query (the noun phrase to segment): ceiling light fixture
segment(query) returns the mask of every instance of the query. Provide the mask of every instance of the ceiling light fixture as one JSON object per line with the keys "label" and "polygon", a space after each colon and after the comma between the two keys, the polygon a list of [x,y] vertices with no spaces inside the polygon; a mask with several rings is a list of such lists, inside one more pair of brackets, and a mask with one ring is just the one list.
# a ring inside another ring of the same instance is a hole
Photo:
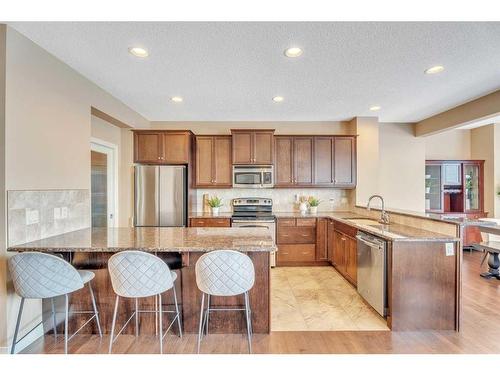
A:
{"label": "ceiling light fixture", "polygon": [[284,97],[280,96],[274,96],[272,100],[277,103],[282,102],[284,101]]}
{"label": "ceiling light fixture", "polygon": [[171,97],[171,100],[174,102],[178,103],[183,102],[183,98],[179,96],[175,96]]}
{"label": "ceiling light fixture", "polygon": [[285,56],[292,58],[301,56],[303,52],[301,48],[297,47],[290,47],[285,50]]}
{"label": "ceiling light fixture", "polygon": [[149,52],[144,48],[140,47],[131,47],[128,49],[131,54],[137,57],[144,58],[149,56]]}
{"label": "ceiling light fixture", "polygon": [[444,67],[440,65],[436,65],[438,66],[434,66],[427,69],[425,71],[426,74],[436,74],[441,72],[444,71]]}
{"label": "ceiling light fixture", "polygon": [[377,111],[381,109],[381,107],[377,105],[373,105],[375,106],[372,106],[368,109],[371,111]]}

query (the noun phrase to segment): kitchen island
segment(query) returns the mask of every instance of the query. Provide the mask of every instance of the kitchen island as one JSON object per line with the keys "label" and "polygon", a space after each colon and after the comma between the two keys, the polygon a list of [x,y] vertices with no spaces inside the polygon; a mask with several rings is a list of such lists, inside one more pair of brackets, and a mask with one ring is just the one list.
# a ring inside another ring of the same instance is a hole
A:
{"label": "kitchen island", "polygon": [[[78,269],[92,270],[97,275],[93,281],[101,323],[104,333],[110,332],[115,294],[112,288],[107,267],[107,260],[116,252],[127,250],[139,250],[153,253],[163,259],[180,276],[175,286],[178,293],[184,331],[188,333],[197,332],[201,294],[196,284],[195,275],[195,264],[199,257],[208,251],[219,250],[236,250],[247,254],[253,261],[255,268],[255,284],[250,293],[250,302],[252,310],[252,324],[255,333],[268,333],[270,329],[270,276],[269,253],[275,249],[271,235],[266,229],[234,228],[163,228],[144,227],[140,228],[88,228],[8,248],[10,252],[37,251],[61,255]],[[211,313],[209,330],[214,333],[224,333],[247,332],[243,315],[239,312]],[[92,310],[87,287],[71,295],[71,310]],[[235,297],[213,297],[210,305],[216,308],[229,307],[240,307],[244,305],[243,296]],[[140,328],[142,333],[155,333],[157,327],[155,314],[140,314]],[[124,299],[118,311],[118,325],[123,324],[133,311],[135,302],[131,299]],[[140,310],[153,310],[155,303],[155,297],[140,300]],[[164,310],[173,310],[173,297],[171,292],[165,292]],[[86,317],[75,315],[71,319],[71,328],[78,327]],[[97,333],[96,327],[89,325],[83,329],[88,333]],[[133,325],[129,325],[124,332],[133,334]],[[171,318],[166,313],[164,319],[167,327]]]}

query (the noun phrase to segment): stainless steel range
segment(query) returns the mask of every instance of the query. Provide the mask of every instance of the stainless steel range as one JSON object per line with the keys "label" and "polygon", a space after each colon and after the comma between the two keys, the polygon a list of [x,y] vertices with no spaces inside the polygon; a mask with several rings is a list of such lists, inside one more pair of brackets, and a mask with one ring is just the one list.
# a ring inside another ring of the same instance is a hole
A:
{"label": "stainless steel range", "polygon": [[[271,232],[272,237],[274,242],[276,237],[275,228],[275,217],[272,212],[272,199],[266,198],[237,198],[232,200],[233,212],[231,223],[232,227],[263,228],[268,228]],[[275,267],[276,263],[276,253],[272,252],[270,255],[270,261],[271,267]]]}

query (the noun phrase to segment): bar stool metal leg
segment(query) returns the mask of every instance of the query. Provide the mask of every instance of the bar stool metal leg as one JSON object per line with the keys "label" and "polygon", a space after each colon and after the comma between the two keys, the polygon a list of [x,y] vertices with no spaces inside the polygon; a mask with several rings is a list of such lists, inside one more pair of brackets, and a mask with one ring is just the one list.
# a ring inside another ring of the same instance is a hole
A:
{"label": "bar stool metal leg", "polygon": [[65,321],[64,340],[64,349],[66,355],[68,352],[68,335],[69,307],[69,301],[68,294],[65,294]]}
{"label": "bar stool metal leg", "polygon": [[249,300],[248,295],[249,294],[245,293],[245,311],[247,330],[248,344],[249,354],[253,353],[252,352],[251,339],[251,327],[249,309]]}
{"label": "bar stool metal leg", "polygon": [[210,300],[211,296],[209,295],[207,295],[207,308],[206,312],[205,333],[207,336],[209,332],[209,324],[210,306]]}
{"label": "bar stool metal leg", "polygon": [[173,287],[173,291],[175,306],[177,316],[177,320],[179,332],[179,337],[183,338],[182,337],[182,330],[181,326],[180,313],[179,311],[177,298],[176,294],[175,285]]}
{"label": "bar stool metal leg", "polygon": [[200,351],[201,338],[203,326],[204,306],[205,293],[202,293],[201,304],[200,312],[199,327],[198,339],[197,346],[197,352],[199,355]]}
{"label": "bar stool metal leg", "polygon": [[139,313],[138,302],[138,298],[135,298],[135,334],[137,338],[139,334]]}
{"label": "bar stool metal leg", "polygon": [[54,297],[52,297],[51,300],[51,307],[52,315],[53,325],[54,337],[56,341],[57,339],[57,325],[55,309],[55,304]]}
{"label": "bar stool metal leg", "polygon": [[252,315],[252,311],[251,309],[249,297],[249,293],[247,292],[246,291],[245,296],[246,301],[248,304],[249,317],[250,331],[251,335],[253,335]]}
{"label": "bar stool metal leg", "polygon": [[23,309],[24,305],[25,298],[23,297],[21,300],[18,313],[15,330],[12,344],[10,354],[14,354],[15,350],[15,347],[17,342],[17,338],[19,330],[21,319]]}
{"label": "bar stool metal leg", "polygon": [[119,300],[119,296],[117,295],[115,300],[115,304],[113,316],[111,331],[110,337],[109,350],[109,354],[113,353],[112,352],[113,339],[116,322],[118,308]]}
{"label": "bar stool metal leg", "polygon": [[102,330],[100,324],[99,316],[99,312],[98,312],[94,294],[93,289],[90,282],[88,284],[92,302],[94,314],[95,314],[95,318],[97,327],[98,329],[99,335],[102,339]]}
{"label": "bar stool metal leg", "polygon": [[160,349],[160,354],[163,354],[163,332],[162,325],[163,321],[162,304],[162,299],[161,294],[158,294],[158,298],[159,306],[158,311],[159,309],[159,329]]}

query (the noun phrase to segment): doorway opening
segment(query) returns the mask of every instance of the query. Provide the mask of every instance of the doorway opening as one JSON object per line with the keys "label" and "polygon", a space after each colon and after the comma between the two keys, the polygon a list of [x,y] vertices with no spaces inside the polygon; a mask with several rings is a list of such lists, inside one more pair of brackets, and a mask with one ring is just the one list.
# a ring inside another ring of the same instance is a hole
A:
{"label": "doorway opening", "polygon": [[92,227],[114,227],[117,216],[117,158],[117,146],[108,142],[92,138],[91,143],[91,219]]}

